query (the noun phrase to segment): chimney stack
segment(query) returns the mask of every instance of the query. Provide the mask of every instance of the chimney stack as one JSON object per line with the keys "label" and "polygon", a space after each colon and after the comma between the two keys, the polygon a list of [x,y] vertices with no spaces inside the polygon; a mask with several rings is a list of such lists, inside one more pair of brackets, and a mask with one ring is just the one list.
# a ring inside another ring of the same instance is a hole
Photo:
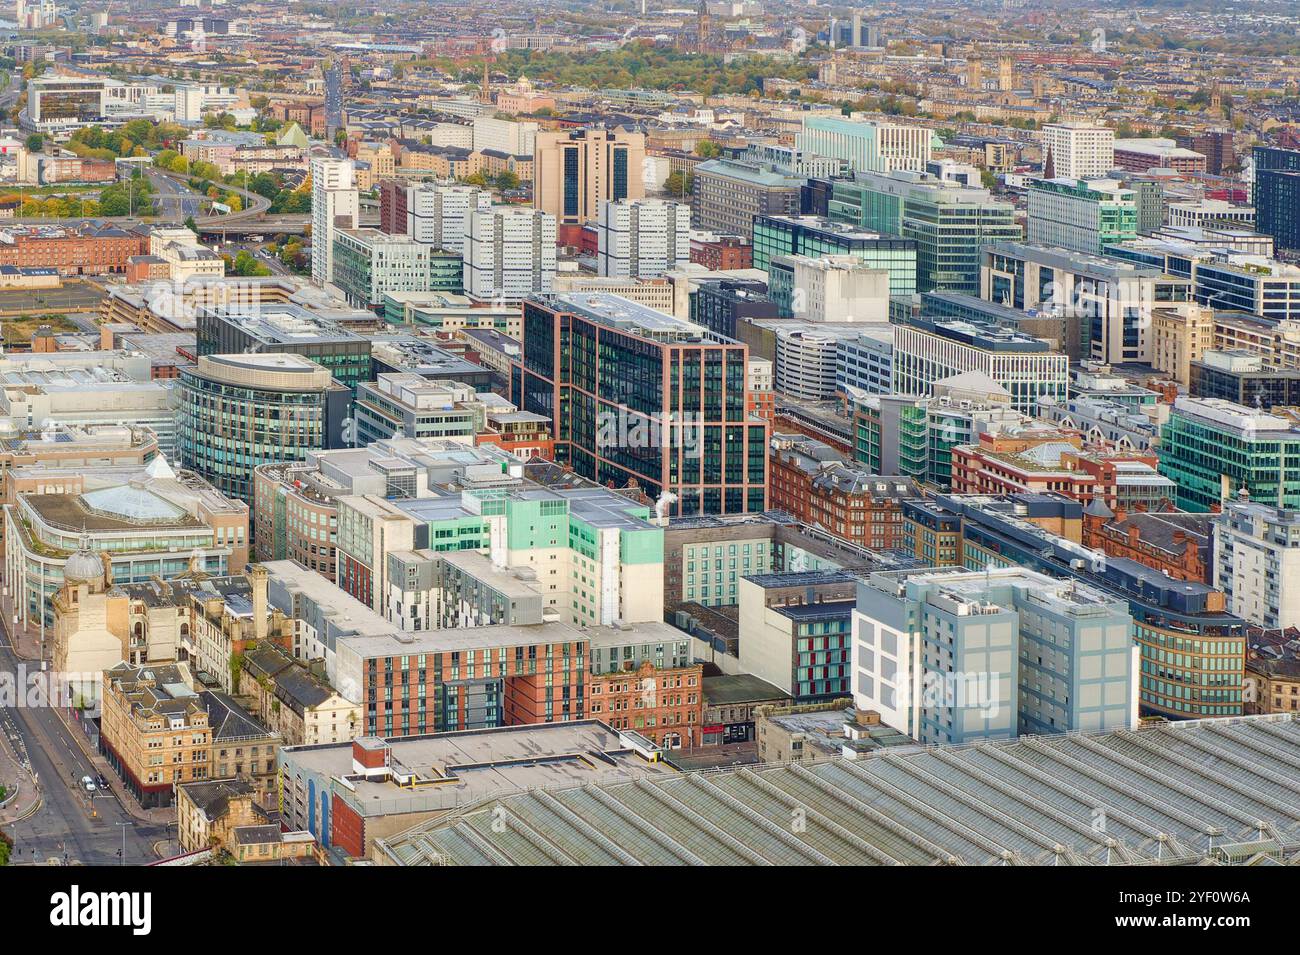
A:
{"label": "chimney stack", "polygon": [[254,638],[261,643],[267,636],[268,572],[263,565],[257,564],[250,569],[249,576],[252,586],[252,608],[254,628]]}

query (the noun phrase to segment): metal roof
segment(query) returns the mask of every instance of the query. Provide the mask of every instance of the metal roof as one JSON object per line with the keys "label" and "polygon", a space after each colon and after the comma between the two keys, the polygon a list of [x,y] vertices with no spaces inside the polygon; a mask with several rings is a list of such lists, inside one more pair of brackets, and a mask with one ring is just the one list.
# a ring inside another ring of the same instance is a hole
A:
{"label": "metal roof", "polygon": [[[390,860],[404,865],[653,864],[925,865],[936,864],[1138,864],[1194,862],[1300,861],[1300,723],[1284,715],[1168,723],[1097,735],[1071,734],[982,742],[960,747],[891,749],[853,759],[838,758],[534,791],[487,800],[375,843]],[[1252,851],[1233,854],[1244,843]]]}

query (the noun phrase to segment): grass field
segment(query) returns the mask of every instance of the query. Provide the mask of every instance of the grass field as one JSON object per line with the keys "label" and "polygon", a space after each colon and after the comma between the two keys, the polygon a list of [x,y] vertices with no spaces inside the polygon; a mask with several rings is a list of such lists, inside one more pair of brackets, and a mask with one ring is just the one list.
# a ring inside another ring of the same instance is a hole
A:
{"label": "grass field", "polygon": [[30,343],[32,336],[41,325],[49,325],[55,333],[75,333],[82,330],[64,315],[54,314],[52,315],[36,315],[13,318],[0,319],[0,333],[6,346],[22,343]]}

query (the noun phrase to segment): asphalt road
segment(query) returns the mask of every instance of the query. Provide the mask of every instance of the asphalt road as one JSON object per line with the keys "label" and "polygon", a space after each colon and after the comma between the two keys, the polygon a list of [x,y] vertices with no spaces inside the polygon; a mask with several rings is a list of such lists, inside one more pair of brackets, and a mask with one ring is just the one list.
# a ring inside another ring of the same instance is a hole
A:
{"label": "asphalt road", "polygon": [[[123,865],[120,855],[125,828],[126,865],[141,864],[155,860],[153,845],[172,835],[170,826],[142,824],[124,811],[116,794],[122,783],[110,775],[112,794],[99,792],[92,797],[84,791],[80,779],[97,774],[58,714],[49,708],[18,706],[0,708],[0,731],[20,733],[42,792],[42,806],[31,818],[15,823],[7,829],[15,840],[14,864],[46,863],[53,859],[68,864]],[[6,634],[0,626],[0,671],[16,675],[18,664]]]}
{"label": "asphalt road", "polygon": [[201,198],[184,184],[153,169],[148,169],[146,173],[155,191],[155,200],[160,217],[182,222],[190,216],[197,218],[201,215]]}

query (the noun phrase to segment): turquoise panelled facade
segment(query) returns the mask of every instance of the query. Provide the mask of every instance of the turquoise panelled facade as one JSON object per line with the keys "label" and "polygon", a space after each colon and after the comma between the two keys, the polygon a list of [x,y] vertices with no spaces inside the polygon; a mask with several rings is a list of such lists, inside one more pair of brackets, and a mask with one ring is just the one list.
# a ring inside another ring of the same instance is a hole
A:
{"label": "turquoise panelled facade", "polygon": [[890,274],[890,296],[908,296],[916,292],[917,245],[914,240],[864,230],[819,216],[755,216],[754,221],[753,246],[753,268],[771,272],[772,259],[784,255],[799,255],[813,258],[825,255],[851,255],[874,268],[886,269]]}
{"label": "turquoise panelled facade", "polygon": [[1163,428],[1158,454],[1160,472],[1178,483],[1177,507],[1192,512],[1209,512],[1226,500],[1236,500],[1244,490],[1255,503],[1292,508],[1300,506],[1300,430],[1292,420],[1218,399],[1179,399]]}
{"label": "turquoise panelled facade", "polygon": [[897,173],[892,175],[861,174],[854,180],[835,180],[828,204],[829,218],[865,230],[894,235],[916,242],[916,291],[948,291],[979,295],[982,245],[996,240],[1021,240],[1022,233],[1013,204],[993,199],[987,189],[969,187],[919,173]]}

